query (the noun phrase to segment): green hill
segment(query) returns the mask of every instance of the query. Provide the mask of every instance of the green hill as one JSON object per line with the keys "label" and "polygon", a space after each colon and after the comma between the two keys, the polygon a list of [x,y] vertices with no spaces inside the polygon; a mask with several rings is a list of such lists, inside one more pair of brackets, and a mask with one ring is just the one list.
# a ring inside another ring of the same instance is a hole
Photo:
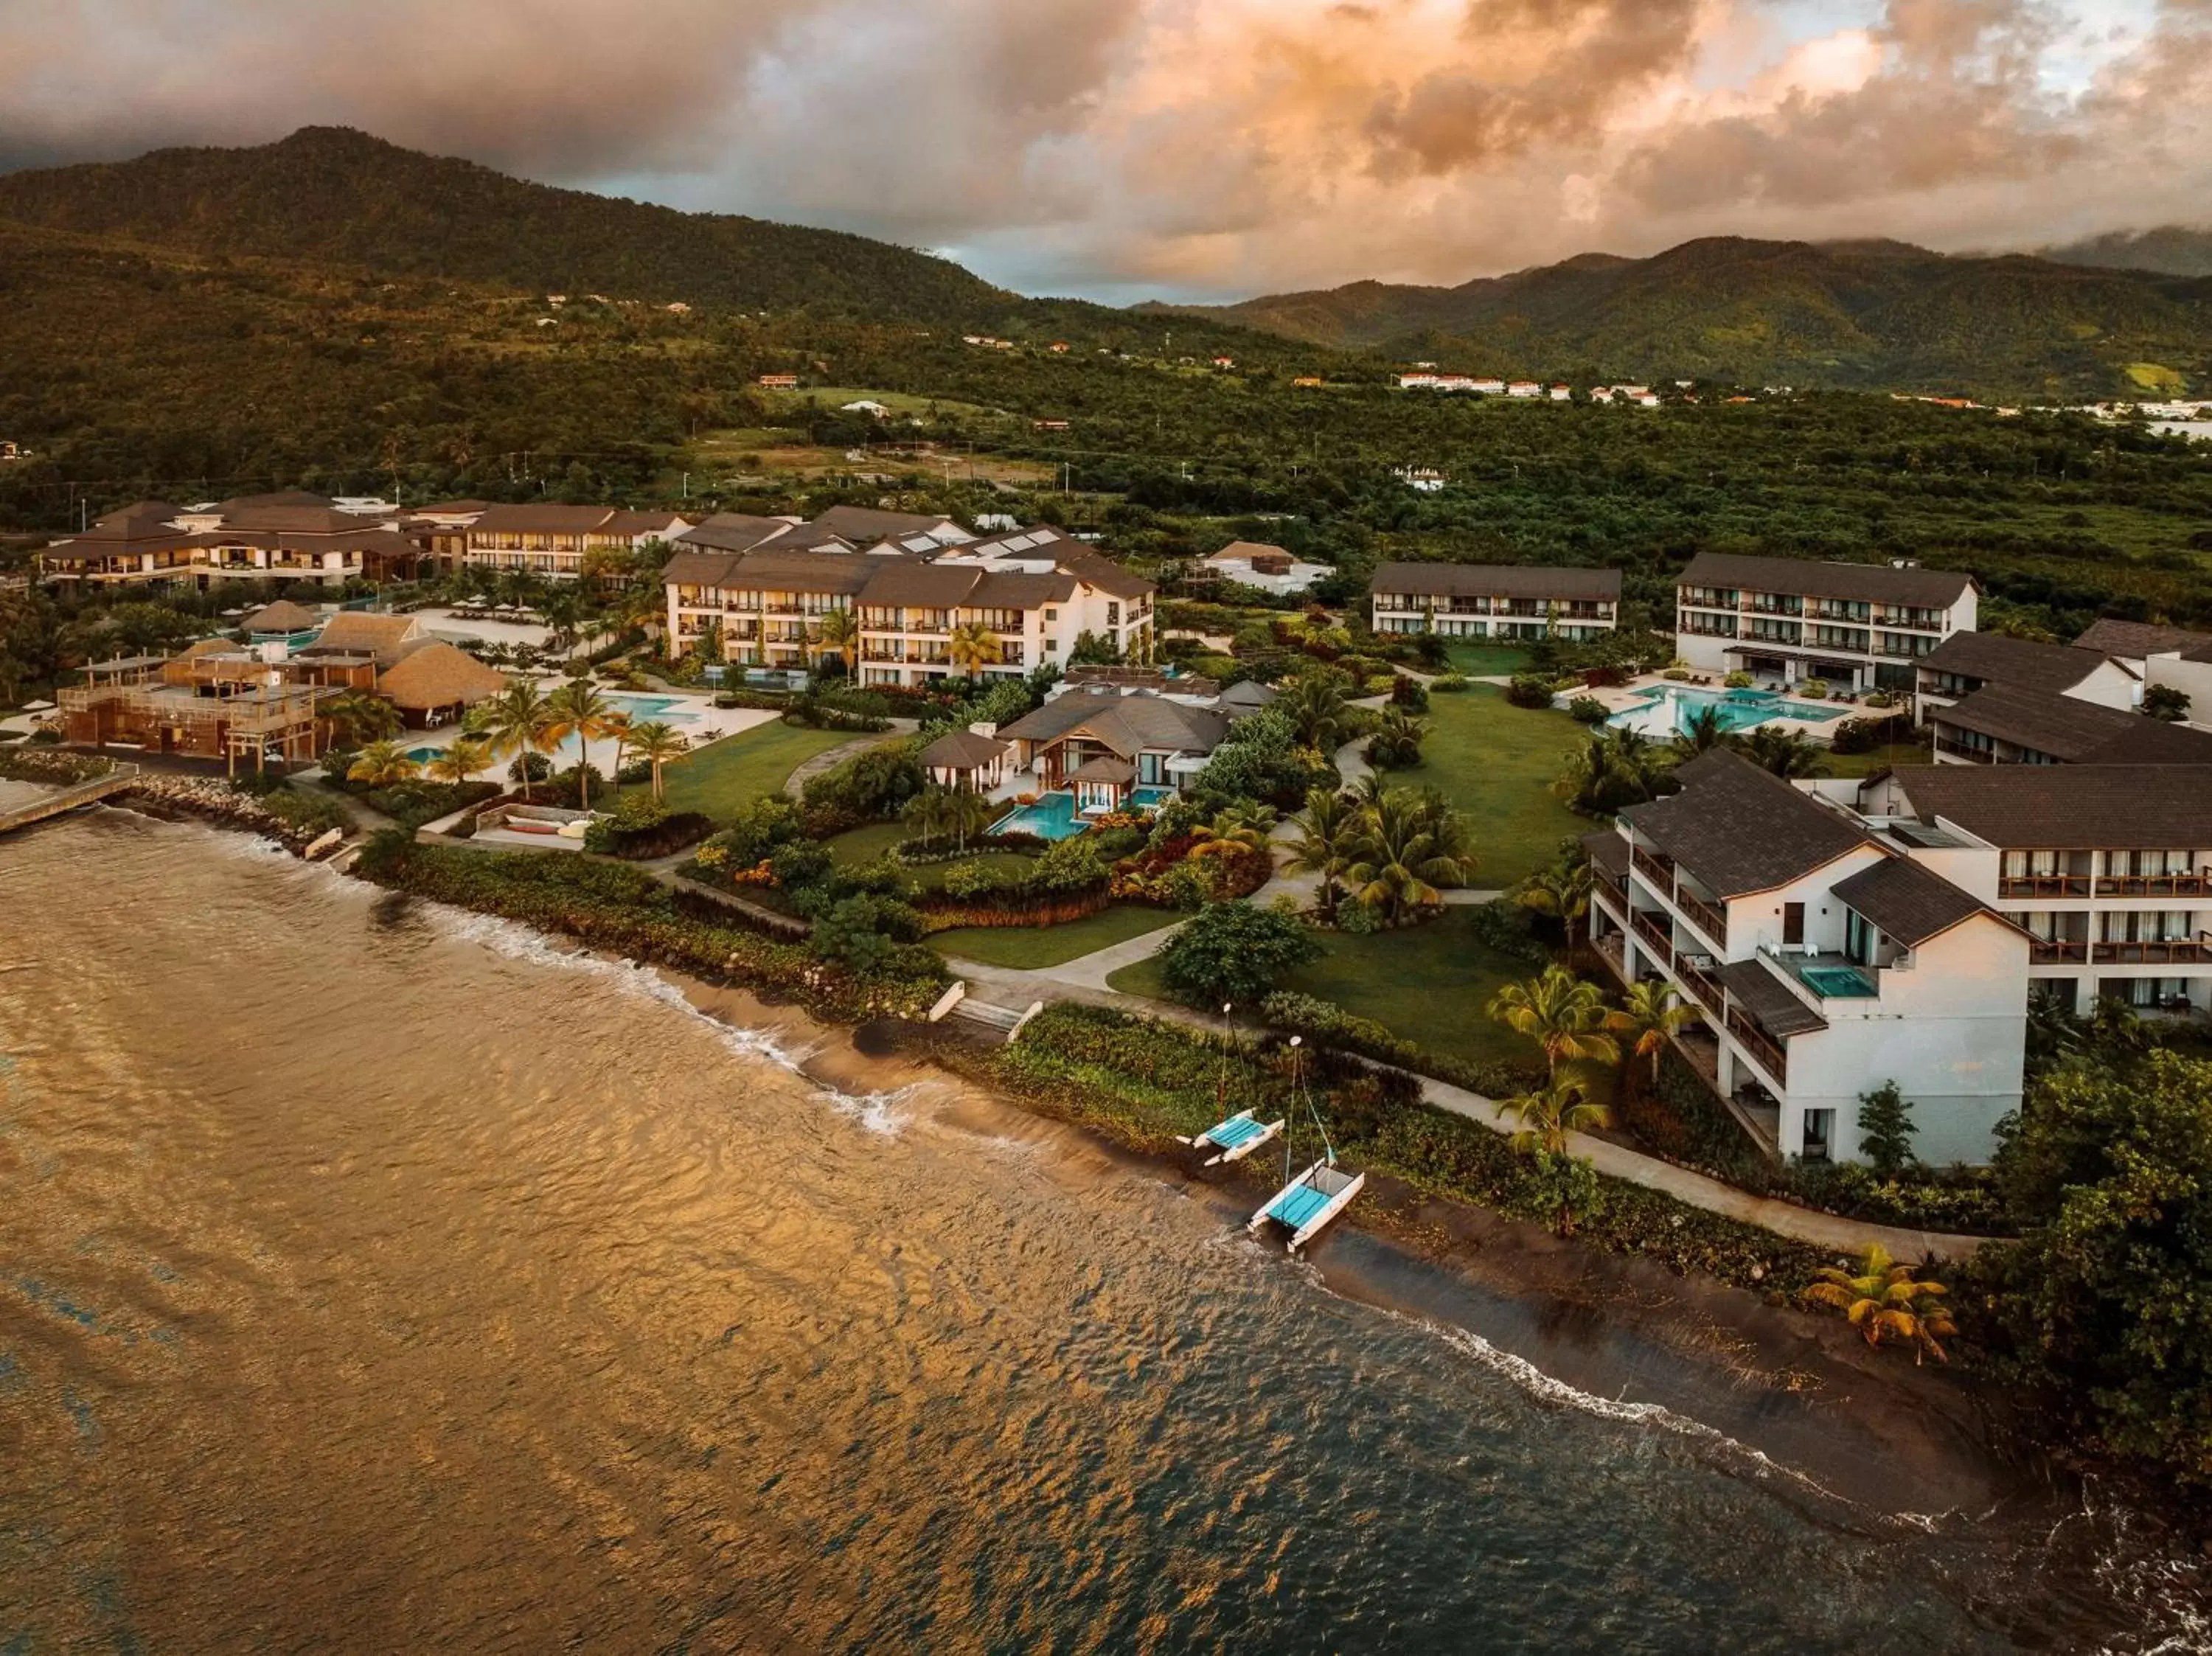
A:
{"label": "green hill", "polygon": [[2039,257],[2071,264],[2197,276],[2212,276],[2212,228],[2170,226],[2135,232],[2116,232],[2063,246],[2039,250]]}
{"label": "green hill", "polygon": [[1343,349],[1364,349],[1496,373],[1594,379],[1712,377],[1741,382],[1901,390],[1960,390],[2002,398],[2130,394],[2130,365],[2159,364],[2193,386],[2212,384],[2212,280],[2066,264],[2033,257],[1954,258],[1892,241],[1815,244],[1715,238],[1690,242],[1645,260],[1594,255],[1448,288],[1360,282],[1340,288],[1260,298],[1228,306],[1172,308]]}
{"label": "green hill", "polygon": [[125,162],[21,172],[0,177],[0,219],[82,234],[124,239],[212,257],[258,257],[356,266],[390,275],[435,276],[528,290],[774,309],[793,308],[951,323],[999,310],[1013,298],[949,261],[856,235],[723,215],[696,214],[515,179],[466,161],[421,155],[349,129],[309,127],[260,148],[163,149]]}

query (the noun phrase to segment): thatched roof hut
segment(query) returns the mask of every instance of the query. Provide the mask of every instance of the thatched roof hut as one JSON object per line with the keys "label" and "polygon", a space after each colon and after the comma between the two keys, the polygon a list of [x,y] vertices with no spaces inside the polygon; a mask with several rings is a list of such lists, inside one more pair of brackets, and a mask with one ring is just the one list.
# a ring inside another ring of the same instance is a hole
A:
{"label": "thatched roof hut", "polygon": [[289,600],[277,600],[256,610],[244,618],[240,626],[250,635],[286,636],[314,630],[320,623],[320,617],[314,612]]}
{"label": "thatched roof hut", "polygon": [[501,694],[507,686],[507,677],[447,642],[435,641],[416,649],[381,674],[376,688],[404,713],[427,713],[474,705]]}

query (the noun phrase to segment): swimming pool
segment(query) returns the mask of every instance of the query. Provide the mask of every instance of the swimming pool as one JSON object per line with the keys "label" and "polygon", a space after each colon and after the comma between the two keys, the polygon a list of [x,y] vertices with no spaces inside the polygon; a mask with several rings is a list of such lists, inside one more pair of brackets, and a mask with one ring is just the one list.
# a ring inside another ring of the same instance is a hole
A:
{"label": "swimming pool", "polygon": [[1610,726],[1634,729],[1649,736],[1665,737],[1686,734],[1692,720],[1710,707],[1717,713],[1723,732],[1735,732],[1751,729],[1777,719],[1788,719],[1810,723],[1826,723],[1844,716],[1844,707],[1790,699],[1778,692],[1745,688],[1716,690],[1669,684],[1654,687],[1607,720]]}
{"label": "swimming pool", "polygon": [[424,746],[406,749],[405,757],[419,765],[427,765],[442,757],[447,750],[443,747]]}
{"label": "swimming pool", "polygon": [[1018,807],[992,825],[991,834],[1026,834],[1055,842],[1084,832],[1089,825],[1077,816],[1074,795],[1065,791],[1043,794],[1034,804]]}
{"label": "swimming pool", "polygon": [[1846,967],[1807,966],[1799,968],[1798,976],[1806,986],[1824,998],[1875,998],[1879,992],[1857,968]]}
{"label": "swimming pool", "polygon": [[696,723],[699,716],[694,713],[671,711],[682,706],[675,697],[612,694],[604,698],[610,707],[629,716],[634,724],[655,721],[674,724]]}
{"label": "swimming pool", "polygon": [[1138,787],[1133,790],[1130,803],[1134,808],[1150,811],[1158,810],[1177,797],[1176,791],[1170,787],[1152,786]]}

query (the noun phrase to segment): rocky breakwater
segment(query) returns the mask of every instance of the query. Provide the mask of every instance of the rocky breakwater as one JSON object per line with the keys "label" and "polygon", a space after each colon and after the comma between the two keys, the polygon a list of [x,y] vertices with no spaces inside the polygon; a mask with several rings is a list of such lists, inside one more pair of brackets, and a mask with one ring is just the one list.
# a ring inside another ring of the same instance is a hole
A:
{"label": "rocky breakwater", "polygon": [[253,833],[276,841],[301,857],[334,843],[332,830],[342,832],[349,825],[336,805],[289,792],[256,797],[216,779],[156,774],[141,776],[116,801],[165,820],[188,816],[218,826]]}

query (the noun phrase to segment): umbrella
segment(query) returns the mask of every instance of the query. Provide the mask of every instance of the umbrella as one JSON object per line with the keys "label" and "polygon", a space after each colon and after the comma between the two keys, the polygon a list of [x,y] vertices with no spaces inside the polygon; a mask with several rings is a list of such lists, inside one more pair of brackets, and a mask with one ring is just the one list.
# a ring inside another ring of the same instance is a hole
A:
{"label": "umbrella", "polygon": [[231,608],[223,610],[221,613],[225,616],[242,616],[247,612],[242,608]]}
{"label": "umbrella", "polygon": [[35,700],[23,704],[23,711],[33,713],[52,710],[56,705],[53,701],[44,700]]}

